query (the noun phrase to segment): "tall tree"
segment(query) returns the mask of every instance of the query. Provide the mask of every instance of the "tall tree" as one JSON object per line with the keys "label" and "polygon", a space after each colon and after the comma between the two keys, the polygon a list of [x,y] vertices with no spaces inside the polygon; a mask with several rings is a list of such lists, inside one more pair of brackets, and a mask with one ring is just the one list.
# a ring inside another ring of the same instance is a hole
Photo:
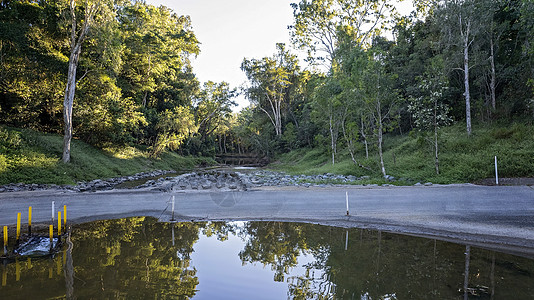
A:
{"label": "tall tree", "polygon": [[298,3],[292,3],[294,19],[294,24],[290,27],[293,44],[308,51],[309,58],[313,60],[326,61],[328,68],[332,65],[338,45],[340,31],[350,36],[358,48],[370,43],[372,37],[380,34],[381,30],[385,28],[395,13],[395,8],[388,0],[302,0]]}
{"label": "tall tree", "polygon": [[453,58],[457,56],[453,54],[461,54],[462,58],[461,69],[463,76],[465,107],[466,129],[468,135],[471,135],[472,129],[471,106],[470,75],[470,68],[472,68],[472,64],[470,60],[471,49],[476,37],[480,34],[484,24],[479,16],[480,11],[475,0],[446,0],[439,9],[438,14],[438,20],[443,26],[443,41],[445,45],[451,52]]}
{"label": "tall tree", "polygon": [[277,46],[277,51],[273,57],[266,57],[262,59],[244,59],[241,68],[245,73],[250,82],[250,87],[246,88],[246,93],[250,101],[256,104],[256,107],[266,114],[274,127],[276,136],[280,137],[282,134],[282,113],[285,105],[289,100],[287,96],[287,92],[292,83],[291,78],[300,72],[300,68],[296,56],[291,54],[288,50],[285,49],[285,45],[279,43]]}
{"label": "tall tree", "polygon": [[449,107],[444,101],[445,94],[448,88],[448,84],[447,80],[443,74],[443,66],[441,57],[437,57],[427,69],[424,76],[419,78],[420,82],[419,87],[419,96],[415,97],[410,97],[410,103],[408,107],[413,116],[416,128],[422,131],[431,130],[433,133],[432,143],[434,151],[434,162],[436,174],[440,174],[439,167],[439,150],[438,139],[440,127],[445,126],[450,124],[452,120],[449,115]]}
{"label": "tall tree", "polygon": [[69,3],[71,26],[70,35],[70,52],[66,87],[63,107],[64,129],[63,155],[62,159],[65,164],[71,161],[71,142],[73,133],[72,112],[77,80],[76,73],[82,50],[82,45],[85,40],[90,29],[95,23],[95,17],[98,16],[104,20],[114,15],[113,4],[106,0],[94,0],[96,1],[85,0],[83,4],[83,20],[78,20],[77,15],[77,7],[76,0],[70,0]]}
{"label": "tall tree", "polygon": [[362,77],[363,81],[361,85],[365,112],[369,116],[376,135],[380,166],[382,175],[387,177],[383,156],[383,149],[384,133],[391,130],[397,126],[398,112],[398,95],[394,85],[396,74],[390,73],[387,69],[384,50],[379,45],[365,54],[368,56],[368,62]]}

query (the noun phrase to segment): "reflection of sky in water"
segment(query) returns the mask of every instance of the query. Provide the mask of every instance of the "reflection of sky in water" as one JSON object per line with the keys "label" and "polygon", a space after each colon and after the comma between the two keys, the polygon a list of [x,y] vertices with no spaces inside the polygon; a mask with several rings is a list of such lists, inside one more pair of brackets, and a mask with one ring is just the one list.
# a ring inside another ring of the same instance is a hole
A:
{"label": "reflection of sky in water", "polygon": [[[314,260],[312,256],[301,254],[298,258],[298,263],[296,267],[290,269],[290,275],[285,276],[285,282],[277,282],[273,280],[274,272],[269,265],[265,266],[259,262],[243,265],[238,253],[243,250],[244,242],[237,236],[229,233],[228,240],[221,242],[214,236],[208,237],[201,234],[199,239],[194,246],[195,251],[191,255],[191,267],[196,268],[199,281],[194,299],[286,299],[288,295],[288,280],[290,276],[303,275],[306,271],[302,266]],[[241,228],[245,222],[234,222]]]}

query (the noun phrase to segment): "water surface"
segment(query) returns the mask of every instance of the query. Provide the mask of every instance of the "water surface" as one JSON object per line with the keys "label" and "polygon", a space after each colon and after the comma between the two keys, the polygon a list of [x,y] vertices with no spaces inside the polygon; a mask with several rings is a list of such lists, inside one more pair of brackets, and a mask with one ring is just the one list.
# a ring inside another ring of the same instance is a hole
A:
{"label": "water surface", "polygon": [[21,259],[2,265],[1,299],[48,299],[52,298],[87,299],[347,299],[534,299],[534,260],[448,242],[361,229],[348,229],[300,223],[266,222],[209,222],[161,223],[152,218],[137,217],[124,219],[100,221],[74,226],[72,232],[72,251],[66,245],[61,252],[53,258],[39,259]]}

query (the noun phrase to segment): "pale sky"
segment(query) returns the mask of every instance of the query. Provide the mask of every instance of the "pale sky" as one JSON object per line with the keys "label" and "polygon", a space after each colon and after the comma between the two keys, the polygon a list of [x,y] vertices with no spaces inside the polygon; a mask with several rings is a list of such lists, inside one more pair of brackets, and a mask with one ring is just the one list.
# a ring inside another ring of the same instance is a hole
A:
{"label": "pale sky", "polygon": [[[200,43],[200,55],[193,62],[193,70],[201,84],[209,80],[216,82],[226,81],[232,87],[238,87],[246,82],[246,77],[240,66],[244,58],[261,58],[273,55],[276,51],[275,47],[276,43],[285,43],[290,47],[288,26],[293,23],[293,13],[290,3],[300,1],[294,0],[147,0],[147,3],[157,6],[162,5],[169,7],[179,15],[190,15],[192,23],[193,31]],[[237,100],[239,105],[238,110],[249,105],[248,101],[241,95]]]}

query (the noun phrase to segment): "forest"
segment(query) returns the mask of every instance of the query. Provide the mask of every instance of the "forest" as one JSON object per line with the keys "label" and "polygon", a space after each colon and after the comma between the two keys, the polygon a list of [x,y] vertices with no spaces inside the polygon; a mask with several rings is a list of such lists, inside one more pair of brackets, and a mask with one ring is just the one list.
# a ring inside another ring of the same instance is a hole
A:
{"label": "forest", "polygon": [[[532,139],[530,131],[534,117],[534,2],[527,0],[414,0],[415,11],[402,16],[388,0],[303,0],[292,4],[294,23],[288,27],[292,45],[277,44],[275,53],[268,57],[244,58],[241,67],[248,80],[246,87],[232,87],[226,82],[199,82],[190,62],[201,53],[201,42],[196,38],[190,18],[163,6],[156,7],[141,1],[114,0],[56,1],[0,1],[0,137],[0,169],[8,170],[13,127],[63,136],[63,150],[56,159],[69,164],[72,138],[102,149],[109,147],[136,147],[156,158],[169,151],[185,155],[213,157],[222,154],[249,154],[273,158],[285,153],[313,149],[328,155],[331,165],[348,156],[354,170],[371,171],[387,176],[383,147],[400,136],[409,136],[429,151],[433,171],[439,175],[442,137],[447,128],[463,128],[452,132],[469,140],[477,133],[472,127],[493,128],[493,136],[507,137],[509,127],[520,128],[523,138]],[[233,111],[237,94],[244,94],[251,103],[238,113]]]}

